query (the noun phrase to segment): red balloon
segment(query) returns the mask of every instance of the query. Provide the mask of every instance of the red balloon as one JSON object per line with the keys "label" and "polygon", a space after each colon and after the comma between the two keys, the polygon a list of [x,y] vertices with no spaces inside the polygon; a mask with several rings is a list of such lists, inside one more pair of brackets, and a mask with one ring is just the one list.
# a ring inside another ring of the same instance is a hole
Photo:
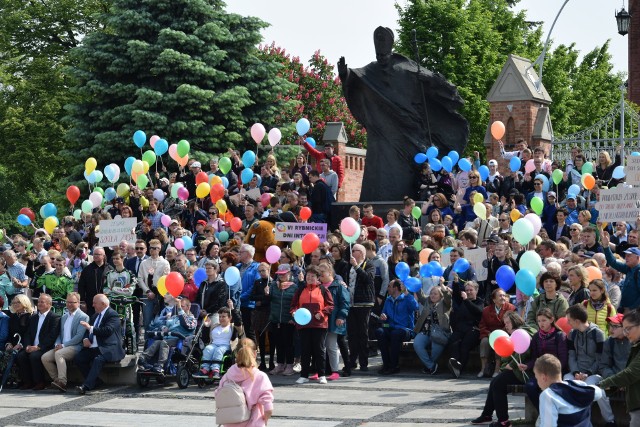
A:
{"label": "red balloon", "polygon": [[34,223],[35,223],[35,215],[33,211],[29,208],[27,207],[23,207],[25,208],[21,208],[19,212],[21,214],[23,214],[30,218],[31,222]]}
{"label": "red balloon", "polygon": [[209,182],[209,178],[206,172],[200,171],[196,176],[196,186],[201,183],[204,182],[208,183]]}
{"label": "red balloon", "polygon": [[167,275],[165,282],[165,286],[167,290],[172,296],[176,297],[180,295],[183,290],[184,286],[184,280],[181,274],[177,272],[172,272]]}
{"label": "red balloon", "polygon": [[302,249],[305,254],[309,254],[319,247],[320,241],[319,236],[315,233],[309,233],[304,236],[302,240]]}
{"label": "red balloon", "polygon": [[260,199],[262,206],[266,209],[268,205],[269,206],[272,195],[269,193],[264,193],[260,196]]}
{"label": "red balloon", "polygon": [[211,187],[210,193],[210,197],[214,203],[223,198],[224,196],[224,192],[225,190],[223,185],[221,184],[216,184]]}
{"label": "red balloon", "polygon": [[510,337],[502,336],[494,340],[494,349],[495,353],[504,358],[509,357],[513,354],[514,350],[514,345]]}
{"label": "red balloon", "polygon": [[231,219],[229,223],[231,228],[233,232],[238,232],[242,227],[242,221],[240,218],[236,217],[235,217]]}
{"label": "red balloon", "polygon": [[308,221],[312,214],[312,212],[310,208],[305,206],[306,207],[302,207],[299,214],[300,218],[305,221]]}
{"label": "red balloon", "polygon": [[72,205],[75,205],[80,196],[80,191],[78,187],[76,186],[72,185],[67,188],[66,195],[67,198]]}
{"label": "red balloon", "polygon": [[564,333],[568,335],[569,333],[572,329],[573,328],[569,325],[568,320],[566,317],[562,317],[558,319],[557,318],[556,323],[557,327],[561,329]]}

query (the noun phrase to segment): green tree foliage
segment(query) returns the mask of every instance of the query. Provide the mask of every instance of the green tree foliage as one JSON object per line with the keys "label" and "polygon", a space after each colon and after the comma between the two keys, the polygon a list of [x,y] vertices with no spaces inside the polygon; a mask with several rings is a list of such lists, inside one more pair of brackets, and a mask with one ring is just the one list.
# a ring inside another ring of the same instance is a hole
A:
{"label": "green tree foliage", "polygon": [[264,61],[259,58],[257,47],[261,37],[259,31],[268,24],[256,18],[227,13],[221,0],[150,0],[143,2],[136,0],[114,0],[112,8],[103,18],[105,29],[88,35],[80,46],[71,52],[76,64],[70,71],[78,83],[74,91],[82,101],[68,106],[68,117],[71,129],[68,133],[79,166],[76,171],[80,175],[84,158],[96,157],[100,168],[111,162],[122,163],[128,155],[140,155],[131,138],[136,129],[145,130],[148,135],[157,134],[171,143],[186,138],[195,150],[223,152],[231,145],[241,149],[250,141],[249,128],[253,122],[261,122],[268,128],[276,126],[273,119],[285,101],[276,99],[276,94],[286,92],[291,86],[285,79],[277,76],[280,66],[272,61]]}

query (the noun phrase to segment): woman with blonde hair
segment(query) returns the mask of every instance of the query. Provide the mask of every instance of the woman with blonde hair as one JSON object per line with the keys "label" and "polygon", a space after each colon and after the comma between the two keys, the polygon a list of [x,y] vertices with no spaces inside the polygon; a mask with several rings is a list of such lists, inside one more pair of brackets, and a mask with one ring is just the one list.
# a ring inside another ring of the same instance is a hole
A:
{"label": "woman with blonde hair", "polygon": [[280,181],[281,177],[280,169],[278,168],[276,159],[274,155],[273,154],[269,154],[266,159],[265,163],[265,167],[269,169],[273,175],[277,177],[278,181]]}
{"label": "woman with blonde hair", "polygon": [[595,168],[594,175],[598,181],[611,188],[617,184],[619,180],[612,179],[613,172],[616,167],[621,165],[621,159],[620,154],[621,146],[616,147],[615,162],[612,161],[610,154],[606,151],[601,151],[598,156],[598,160]]}
{"label": "woman with blonde hair", "polygon": [[588,286],[589,285],[588,278],[588,274],[586,268],[579,264],[568,269],[568,279],[571,290],[571,292],[568,298],[568,302],[569,306],[580,303],[589,299],[590,296]]}
{"label": "woman with blonde hair", "polygon": [[604,333],[606,339],[608,338],[609,332],[609,326],[607,322],[607,318],[617,315],[616,309],[611,302],[608,295],[604,281],[600,279],[598,279],[591,281],[588,287],[589,291],[589,298],[583,301],[582,304],[586,307],[589,322],[599,327]]}
{"label": "woman with blonde hair", "polygon": [[247,405],[250,410],[251,414],[248,420],[243,422],[230,424],[223,424],[224,426],[245,427],[259,427],[266,426],[273,412],[273,387],[266,373],[260,371],[256,360],[257,354],[257,349],[254,341],[247,338],[240,339],[236,356],[236,363],[232,365],[222,378],[216,391],[216,399],[226,383],[233,382],[240,386],[244,393]]}

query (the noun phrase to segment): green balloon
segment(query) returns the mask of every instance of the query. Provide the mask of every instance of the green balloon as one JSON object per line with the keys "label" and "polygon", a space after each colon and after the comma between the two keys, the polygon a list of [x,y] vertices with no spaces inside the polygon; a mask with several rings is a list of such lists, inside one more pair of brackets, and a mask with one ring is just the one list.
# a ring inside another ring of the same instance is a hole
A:
{"label": "green balloon", "polygon": [[82,213],[81,209],[76,209],[75,211],[74,209],[73,215],[76,220],[80,220],[81,218],[81,213]]}
{"label": "green balloon", "polygon": [[93,191],[100,193],[104,198],[104,190],[100,187],[95,187]]}
{"label": "green balloon", "polygon": [[563,178],[563,174],[562,170],[558,169],[557,169],[553,171],[552,176],[553,182],[557,185],[561,182]]}
{"label": "green balloon", "polygon": [[140,189],[145,189],[149,181],[146,175],[139,175],[137,180],[137,184]]}
{"label": "green balloon", "polygon": [[156,155],[154,151],[153,150],[149,150],[143,153],[142,160],[145,161],[151,166],[156,163]]}
{"label": "green balloon", "polygon": [[422,215],[421,209],[417,206],[414,206],[412,209],[411,213],[413,217],[417,220],[419,220]]}
{"label": "green balloon", "polygon": [[414,241],[413,246],[417,251],[421,251],[422,249],[422,243],[420,239],[418,239]]}
{"label": "green balloon", "polygon": [[592,174],[593,172],[593,163],[589,162],[586,162],[583,166],[581,170],[581,171],[583,175],[589,173],[587,174]]}
{"label": "green balloon", "polygon": [[231,160],[227,157],[222,157],[219,161],[219,169],[225,174],[226,174],[231,170],[232,164]]}
{"label": "green balloon", "polygon": [[538,197],[533,197],[530,204],[532,209],[537,215],[541,215],[543,211],[544,206],[544,202]]}
{"label": "green balloon", "polygon": [[178,198],[178,189],[184,186],[180,183],[176,183],[171,186],[171,197],[176,198]]}
{"label": "green balloon", "polygon": [[1,241],[4,237],[4,233],[0,228],[0,239]]}
{"label": "green balloon", "polygon": [[177,148],[177,152],[180,157],[184,157],[185,156],[189,153],[190,149],[190,145],[188,141],[184,140],[180,140],[178,143]]}
{"label": "green balloon", "polygon": [[93,208],[93,203],[89,200],[84,200],[81,206],[82,208],[82,212],[87,213],[91,213]]}

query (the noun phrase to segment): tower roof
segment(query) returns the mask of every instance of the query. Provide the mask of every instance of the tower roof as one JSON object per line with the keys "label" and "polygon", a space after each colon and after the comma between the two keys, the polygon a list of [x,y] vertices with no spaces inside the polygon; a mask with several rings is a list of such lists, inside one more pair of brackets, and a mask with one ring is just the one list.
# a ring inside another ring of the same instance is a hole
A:
{"label": "tower roof", "polygon": [[537,101],[546,104],[551,103],[551,98],[541,82],[539,92],[534,84],[538,79],[538,75],[533,67],[528,69],[532,64],[530,60],[514,55],[510,54],[497,79],[487,96],[487,101],[491,103],[505,101]]}

